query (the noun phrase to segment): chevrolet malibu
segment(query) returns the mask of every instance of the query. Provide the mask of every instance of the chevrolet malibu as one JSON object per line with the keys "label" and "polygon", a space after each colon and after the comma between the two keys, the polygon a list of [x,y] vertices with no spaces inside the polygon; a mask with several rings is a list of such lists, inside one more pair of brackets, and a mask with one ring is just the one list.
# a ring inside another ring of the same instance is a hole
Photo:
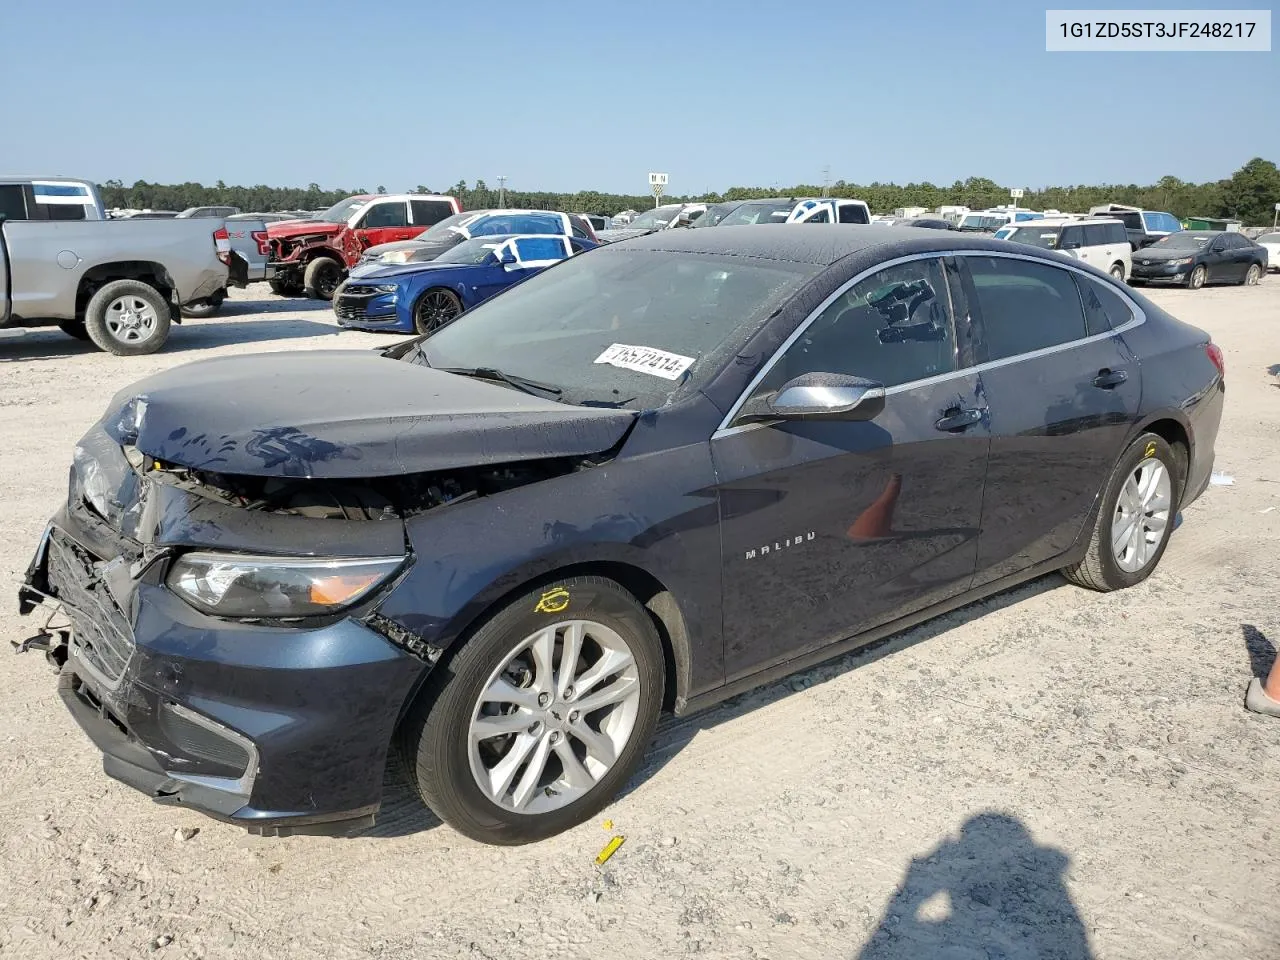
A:
{"label": "chevrolet malibu", "polygon": [[1051,570],[1095,591],[1134,586],[1156,569],[1182,509],[1207,487],[1224,396],[1223,357],[1210,338],[1104,274],[1054,252],[926,230],[833,225],[664,231],[565,259],[431,333],[376,351],[318,351],[208,359],[152,376],[119,393],[75,450],[67,498],[42,536],[19,596],[21,610],[60,604],[71,626],[24,641],[58,666],[58,694],[103,754],[105,772],[152,797],[267,834],[344,831],[372,822],[390,750],[400,750],[422,801],[466,836],[499,845],[536,841],[583,821],[607,804],[638,766],[661,710],[688,713]]}

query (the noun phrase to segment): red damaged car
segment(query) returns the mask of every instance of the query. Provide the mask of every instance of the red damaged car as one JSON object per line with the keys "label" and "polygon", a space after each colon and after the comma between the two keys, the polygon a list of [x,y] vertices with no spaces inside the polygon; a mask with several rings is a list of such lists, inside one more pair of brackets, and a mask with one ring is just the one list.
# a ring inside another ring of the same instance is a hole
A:
{"label": "red damaged car", "polygon": [[328,300],[367,247],[415,237],[436,223],[461,211],[461,205],[455,197],[429,194],[377,194],[352,196],[340,201],[314,220],[292,220],[268,224],[269,261],[274,270],[270,285],[276,294],[289,296],[304,295]]}

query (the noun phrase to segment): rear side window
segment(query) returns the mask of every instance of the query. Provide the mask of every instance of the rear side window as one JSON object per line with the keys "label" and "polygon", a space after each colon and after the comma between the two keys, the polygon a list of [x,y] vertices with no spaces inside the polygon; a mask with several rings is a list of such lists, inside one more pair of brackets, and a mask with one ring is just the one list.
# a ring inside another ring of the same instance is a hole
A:
{"label": "rear side window", "polygon": [[1111,223],[1104,226],[1107,237],[1107,242],[1114,244],[1128,244],[1128,234],[1123,224],[1119,223]]}
{"label": "rear side window", "polygon": [[82,205],[72,205],[61,204],[46,206],[46,215],[49,220],[72,221],[82,221],[86,219],[86,208]]}
{"label": "rear side window", "polygon": [[454,211],[451,205],[446,201],[434,200],[410,200],[414,225],[431,226],[453,215]]}
{"label": "rear side window", "polygon": [[949,313],[946,283],[939,259],[915,260],[888,268],[862,280],[826,308],[763,379],[760,391],[772,393],[792,378],[815,371],[859,376],[891,387],[955,370],[955,347]]}
{"label": "rear side window", "polygon": [[24,220],[28,219],[24,189],[22,185],[0,185],[0,218],[7,220]]}
{"label": "rear side window", "polygon": [[1085,337],[1086,328],[1081,299],[1070,271],[1036,262],[1003,258],[973,256],[963,258],[969,267],[975,290],[984,333],[988,360],[997,360],[1067,343]]}
{"label": "rear side window", "polygon": [[1121,296],[1103,284],[1081,275],[1075,275],[1075,280],[1079,289],[1085,312],[1087,333],[1091,336],[1121,327],[1133,319],[1132,309]]}
{"label": "rear side window", "polygon": [[563,238],[555,236],[543,236],[541,237],[523,237],[515,239],[514,243],[519,260],[526,263],[533,262],[563,260],[569,255]]}

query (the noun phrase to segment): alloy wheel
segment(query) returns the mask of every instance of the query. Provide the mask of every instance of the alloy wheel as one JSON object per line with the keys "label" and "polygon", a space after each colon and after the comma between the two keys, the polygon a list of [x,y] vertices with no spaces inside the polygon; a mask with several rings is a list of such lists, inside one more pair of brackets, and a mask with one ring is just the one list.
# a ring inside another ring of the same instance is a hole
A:
{"label": "alloy wheel", "polygon": [[1261,276],[1261,269],[1256,263],[1249,267],[1245,281],[1246,285],[1256,285],[1260,282]]}
{"label": "alloy wheel", "polygon": [[1172,505],[1172,485],[1169,473],[1163,462],[1153,457],[1141,462],[1128,477],[1118,497],[1111,530],[1113,555],[1119,568],[1127,573],[1136,573],[1144,568],[1159,549],[1165,534]]}
{"label": "alloy wheel", "polygon": [[621,634],[592,620],[567,620],[545,626],[521,640],[488,679],[472,713],[468,733],[468,750],[471,772],[483,795],[506,811],[534,815],[562,809],[589,792],[620,758],[635,728],[641,697],[639,673],[633,653]]}
{"label": "alloy wheel", "polygon": [[111,336],[119,342],[133,344],[143,343],[155,335],[158,323],[158,316],[152,305],[142,298],[130,294],[112,300],[107,306],[105,312],[105,325]]}
{"label": "alloy wheel", "polygon": [[462,313],[460,303],[452,294],[443,290],[436,290],[427,293],[417,307],[416,327],[420,333],[429,333]]}

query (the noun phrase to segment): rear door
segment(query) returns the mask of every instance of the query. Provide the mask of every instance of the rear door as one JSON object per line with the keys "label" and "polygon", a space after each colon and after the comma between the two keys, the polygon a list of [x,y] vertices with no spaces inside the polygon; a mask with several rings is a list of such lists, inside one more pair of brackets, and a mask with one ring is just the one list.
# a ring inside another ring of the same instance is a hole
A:
{"label": "rear door", "polygon": [[1253,261],[1253,245],[1248,238],[1238,233],[1228,232],[1225,236],[1234,268],[1232,279],[1241,281],[1245,279],[1247,272]]}
{"label": "rear door", "polygon": [[1076,541],[1100,490],[1122,450],[1126,435],[1139,413],[1141,396],[1139,366],[1117,331],[1133,318],[1131,305],[1106,281],[1095,281],[1081,271],[1021,256],[983,254],[958,257],[966,269],[965,283],[976,325],[983,394],[990,409],[991,446],[974,587],[1058,557]]}
{"label": "rear door", "polygon": [[717,475],[723,548],[725,665],[729,681],[897,618],[967,590],[975,568],[983,484],[989,440],[977,374],[966,371],[967,336],[957,345],[943,259],[918,257],[882,269],[833,296],[747,392],[751,397],[771,393],[796,376],[818,372],[850,374],[878,381],[887,386],[884,410],[867,422],[829,420],[728,424],[711,438]]}

